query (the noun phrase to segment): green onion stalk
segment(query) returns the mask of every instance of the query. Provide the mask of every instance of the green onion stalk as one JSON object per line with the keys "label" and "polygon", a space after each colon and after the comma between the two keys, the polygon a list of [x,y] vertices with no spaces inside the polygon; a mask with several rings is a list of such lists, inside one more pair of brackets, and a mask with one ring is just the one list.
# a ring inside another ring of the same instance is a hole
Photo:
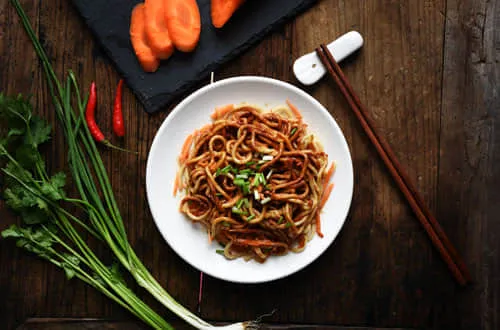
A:
{"label": "green onion stalk", "polygon": [[[19,246],[28,250],[64,269],[69,278],[76,277],[97,289],[152,327],[159,329],[171,329],[170,325],[136,296],[128,287],[119,273],[119,268],[123,268],[129,272],[138,284],[150,293],[162,304],[192,326],[201,329],[223,328],[228,329],[242,329],[255,326],[255,322],[242,322],[222,327],[214,326],[198,317],[179,303],[163,289],[134,252],[128,240],[126,230],[105,168],[97,147],[84,120],[86,101],[82,96],[74,74],[70,71],[63,84],[59,81],[47,56],[31,26],[28,18],[18,0],[10,0],[16,10],[41,62],[58,120],[63,130],[68,148],[69,169],[80,198],[69,198],[63,192],[64,180],[61,174],[49,177],[37,147],[48,139],[47,128],[31,114],[29,102],[19,97],[17,99],[0,96],[0,110],[13,121],[20,120],[25,126],[21,129],[10,131],[7,138],[0,141],[0,156],[9,163],[2,171],[11,187],[5,190],[7,203],[12,209],[19,211],[28,227],[24,228],[13,226],[2,233],[4,237],[15,237]],[[75,226],[90,234],[107,245],[120,265],[106,266],[93,252],[86,243],[82,234]],[[16,152],[14,156],[8,151],[9,142],[22,136],[24,154],[31,154],[34,159],[28,160],[18,156],[23,152]],[[76,208],[84,212],[85,221],[67,210]],[[43,214],[46,220],[36,219],[35,215]],[[36,213],[34,209],[44,211]]]}

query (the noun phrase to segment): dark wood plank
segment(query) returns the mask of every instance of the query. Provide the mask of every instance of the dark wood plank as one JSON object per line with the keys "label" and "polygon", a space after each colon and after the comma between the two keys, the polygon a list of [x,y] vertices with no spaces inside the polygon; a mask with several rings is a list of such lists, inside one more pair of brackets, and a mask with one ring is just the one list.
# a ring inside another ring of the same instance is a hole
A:
{"label": "dark wood plank", "polygon": [[[97,329],[110,330],[114,329],[125,330],[136,330],[145,329],[145,327],[139,324],[130,322],[108,320],[90,319],[81,319],[69,318],[65,319],[43,318],[32,318],[34,319],[29,319],[16,329],[19,330],[76,330]],[[370,327],[350,327],[325,325],[303,324],[287,324],[281,325],[262,323],[258,325],[260,329],[272,330],[291,329],[297,330],[304,329],[344,330],[388,330],[388,328]],[[187,329],[184,323],[176,322],[170,324],[177,329]],[[409,330],[410,329],[396,328],[391,328],[390,330]],[[220,323],[220,325],[226,325],[226,323]]]}
{"label": "dark wood plank", "polygon": [[[321,102],[326,105],[345,133],[352,151],[355,171],[355,193],[350,215],[337,241],[320,259],[298,274],[273,283],[245,286],[225,283],[212,279],[207,280],[205,299],[212,302],[202,310],[210,318],[219,319],[232,314],[234,319],[250,319],[277,308],[272,320],[283,322],[316,322],[337,324],[428,327],[433,325],[431,316],[434,309],[441,309],[454,294],[454,284],[445,267],[429,243],[428,239],[384,169],[339,93],[327,78],[308,90]],[[330,41],[352,29],[359,30],[367,42],[360,54],[343,65],[347,76],[373,114],[374,119],[432,208],[436,208],[435,202],[437,177],[442,51],[444,21],[440,11],[444,9],[444,3],[377,1],[362,2],[322,1],[313,9],[294,21],[292,37],[292,59],[287,57],[286,47],[282,51],[283,59],[290,67],[294,58],[312,51],[321,43]],[[231,72],[238,72],[244,66],[236,63]],[[439,295],[434,292],[438,285],[442,286]]]}
{"label": "dark wood plank", "polygon": [[[140,152],[138,156],[102,149],[102,155],[130,234],[130,240],[140,258],[164,287],[188,308],[195,309],[197,301],[198,272],[186,266],[166,245],[157,230],[147,207],[144,189],[144,173],[149,146],[156,131],[166,113],[155,116],[145,116],[134,96],[127,88],[124,94],[124,109],[128,135],[121,141],[113,137],[114,143]],[[0,260],[4,266],[0,272],[0,296],[5,297],[6,303],[0,310],[0,318],[7,329],[12,329],[28,316],[75,317],[114,317],[122,319],[133,319],[129,314],[93,289],[76,280],[68,281],[60,270],[16,248],[13,242],[0,240]],[[91,81],[97,81],[99,106],[98,121],[105,132],[111,132],[111,110],[116,84],[119,78],[115,71],[97,47],[91,35],[69,0],[48,1],[37,1],[23,4],[59,76],[63,77],[69,69],[74,70],[85,93]],[[55,171],[66,168],[66,148],[60,134],[43,75],[30,43],[9,1],[2,0],[0,4],[1,30],[0,36],[1,82],[2,90],[10,94],[18,93],[33,94],[33,100],[39,113],[50,121],[56,128],[55,138],[47,150],[47,162],[50,169]],[[138,294],[167,318],[177,319],[146,293],[135,285]],[[1,230],[18,220],[1,206]],[[98,251],[102,252],[102,247],[97,247]]]}
{"label": "dark wood plank", "polygon": [[[460,295],[461,299],[456,306],[450,305],[445,311],[447,315],[462,315],[455,323],[457,328],[468,329],[500,329],[500,279],[499,241],[500,225],[498,218],[500,207],[498,200],[500,177],[500,170],[497,164],[500,159],[500,117],[498,112],[500,105],[498,90],[500,79],[500,1],[447,0],[442,111],[441,120],[439,179],[439,211],[444,225],[464,252],[469,263],[475,283]],[[440,323],[445,325],[450,317],[444,317]]]}
{"label": "dark wood plank", "polygon": [[[216,72],[216,79],[243,74],[264,75],[295,83],[291,70],[293,59],[352,29],[360,31],[367,41],[362,51],[343,65],[346,75],[372,113],[379,130],[386,136],[402,163],[473,272],[476,283],[463,290],[457,288],[444,265],[383,167],[333,84],[327,79],[306,90],[327,107],[343,129],[351,149],[355,171],[355,194],[349,217],[338,239],[322,257],[306,269],[286,279],[262,285],[236,285],[206,277],[202,308],[202,316],[219,322],[251,320],[277,309],[274,314],[264,319],[270,327],[308,328],[327,323],[331,329],[345,329],[336,325],[364,327],[408,327],[438,329],[499,329],[500,289],[498,200],[500,148],[498,81],[499,77],[500,5],[497,0],[367,1],[321,0],[315,7]],[[125,89],[124,105],[127,136],[122,140],[112,138],[115,143],[140,153],[136,156],[103,149],[102,153],[134,248],[162,285],[186,307],[196,311],[199,272],[187,265],[162,240],[149,213],[144,190],[146,158],[153,136],[169,111],[149,116],[145,115],[132,93]],[[74,280],[68,282],[59,270],[19,250],[11,242],[0,239],[0,295],[3,299],[0,317],[4,329],[14,329],[29,317],[86,317],[119,320],[118,327],[142,326],[127,313],[94,290]],[[95,79],[99,87],[99,123],[108,133],[111,127],[110,110],[118,77],[68,0],[22,1],[60,75],[70,68],[75,71],[84,89]],[[0,0],[0,90],[9,93],[32,93],[39,113],[55,124],[55,119],[38,61],[9,1]],[[64,143],[57,130],[55,139],[47,151],[49,168],[55,170],[66,167]],[[175,325],[186,326],[135,285],[141,296]],[[17,220],[0,201],[0,230]]]}

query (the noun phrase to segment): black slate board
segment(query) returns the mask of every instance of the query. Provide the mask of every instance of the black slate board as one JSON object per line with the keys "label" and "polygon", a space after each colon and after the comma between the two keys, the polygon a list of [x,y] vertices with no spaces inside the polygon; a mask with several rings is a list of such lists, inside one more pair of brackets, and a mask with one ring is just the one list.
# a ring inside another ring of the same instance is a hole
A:
{"label": "black slate board", "polygon": [[129,39],[129,30],[130,14],[134,5],[141,1],[131,0],[72,0],[77,9],[119,72],[144,106],[146,112],[152,113],[162,109],[169,105],[176,96],[194,86],[194,84],[205,77],[219,65],[231,59],[251,45],[258,41],[271,30],[284,23],[316,2],[316,0],[248,0],[222,29],[217,30],[212,26],[210,18],[210,0],[198,0],[202,21],[202,31],[197,49],[192,53],[188,54],[177,52],[169,59],[163,62],[156,73],[145,73],[138,64]]}

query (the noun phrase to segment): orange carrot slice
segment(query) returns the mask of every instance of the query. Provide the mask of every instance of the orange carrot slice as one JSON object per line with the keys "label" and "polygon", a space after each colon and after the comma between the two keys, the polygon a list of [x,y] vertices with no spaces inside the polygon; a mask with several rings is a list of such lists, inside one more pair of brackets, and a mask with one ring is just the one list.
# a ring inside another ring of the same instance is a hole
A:
{"label": "orange carrot slice", "polygon": [[144,10],[145,26],[145,30],[147,41],[155,55],[160,59],[168,59],[172,54],[174,50],[174,47],[169,35],[166,22],[165,9],[166,0],[145,0]]}
{"label": "orange carrot slice", "polygon": [[244,0],[211,0],[211,17],[213,26],[217,28],[222,28],[229,20],[237,9],[243,4]]}
{"label": "orange carrot slice", "polygon": [[302,116],[298,108],[288,100],[286,100],[286,102],[289,107],[298,120],[300,121],[302,120]]}
{"label": "orange carrot slice", "polygon": [[167,26],[172,42],[177,49],[184,52],[190,52],[194,50],[199,40],[201,28],[201,21],[199,9],[196,0],[166,0],[165,9],[165,13],[167,21]]}
{"label": "orange carrot slice", "polygon": [[130,37],[133,48],[138,60],[144,71],[149,72],[155,72],[159,66],[159,59],[155,55],[148,43],[145,33],[144,3],[138,3],[134,8],[131,14],[130,33]]}

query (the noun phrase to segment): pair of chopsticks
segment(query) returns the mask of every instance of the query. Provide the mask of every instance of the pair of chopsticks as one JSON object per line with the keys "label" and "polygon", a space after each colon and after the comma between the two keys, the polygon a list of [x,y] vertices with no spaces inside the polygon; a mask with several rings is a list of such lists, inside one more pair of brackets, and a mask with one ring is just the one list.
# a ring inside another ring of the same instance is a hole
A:
{"label": "pair of chopsticks", "polygon": [[454,247],[412,183],[389,146],[376,130],[373,122],[369,116],[367,111],[356,94],[339,66],[326,46],[322,43],[316,52],[329,74],[335,81],[360,123],[365,132],[379,154],[399,188],[409,203],[411,208],[422,225],[456,280],[460,285],[464,285],[471,280],[470,274],[465,264]]}

